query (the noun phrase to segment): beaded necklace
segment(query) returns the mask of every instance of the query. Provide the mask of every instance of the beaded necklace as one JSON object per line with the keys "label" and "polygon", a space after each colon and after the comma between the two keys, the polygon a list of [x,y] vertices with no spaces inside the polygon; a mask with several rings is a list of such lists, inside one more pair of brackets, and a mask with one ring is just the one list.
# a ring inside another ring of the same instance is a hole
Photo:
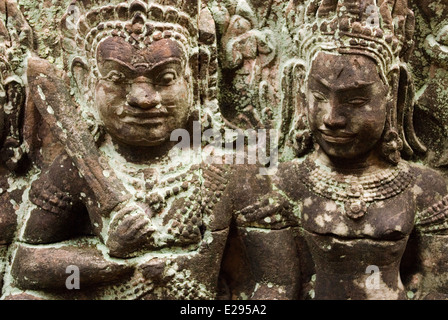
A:
{"label": "beaded necklace", "polygon": [[355,220],[363,217],[366,213],[369,205],[375,201],[388,199],[397,195],[405,190],[411,183],[415,179],[409,167],[406,163],[402,161],[396,166],[362,175],[343,174],[333,171],[329,168],[314,162],[308,158],[298,167],[300,180],[307,186],[309,190],[322,197],[335,201],[342,202],[346,213],[348,217]]}

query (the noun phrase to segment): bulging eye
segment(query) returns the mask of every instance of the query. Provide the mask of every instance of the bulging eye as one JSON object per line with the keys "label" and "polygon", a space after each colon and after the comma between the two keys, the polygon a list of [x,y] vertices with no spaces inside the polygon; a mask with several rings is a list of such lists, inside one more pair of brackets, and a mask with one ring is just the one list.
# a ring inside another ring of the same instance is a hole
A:
{"label": "bulging eye", "polygon": [[102,79],[107,81],[114,82],[120,82],[124,80],[125,79],[125,75],[119,71],[113,70],[106,74],[108,75],[102,78]]}
{"label": "bulging eye", "polygon": [[174,84],[174,83],[177,78],[177,73],[173,70],[169,70],[161,73],[157,80],[158,84],[163,85],[170,85]]}

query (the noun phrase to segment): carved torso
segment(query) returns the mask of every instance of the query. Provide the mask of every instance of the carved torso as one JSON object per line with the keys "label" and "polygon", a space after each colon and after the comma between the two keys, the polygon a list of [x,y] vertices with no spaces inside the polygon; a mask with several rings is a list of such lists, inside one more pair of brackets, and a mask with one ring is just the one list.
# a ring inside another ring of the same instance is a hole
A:
{"label": "carved torso", "polygon": [[[301,163],[297,161],[281,164],[277,175],[271,178],[274,186],[265,196],[259,196],[257,203],[238,211],[238,220],[241,226],[272,229],[298,227],[300,241],[305,241],[307,249],[311,254],[316,274],[314,289],[316,299],[384,298],[393,299],[406,299],[406,293],[400,277],[400,264],[412,232],[425,233],[430,227],[422,228],[421,217],[427,214],[433,216],[433,223],[426,222],[439,230],[445,230],[446,219],[444,214],[432,212],[428,214],[427,210],[443,199],[447,192],[442,179],[430,170],[402,162],[388,174],[383,170],[377,180],[370,174],[372,188],[361,190],[354,187],[354,180],[364,182],[367,177],[341,176],[339,181],[321,178],[326,173],[317,173],[316,167],[307,160]],[[377,290],[367,290],[371,267],[381,270],[381,281]],[[361,200],[366,200],[361,207],[365,210],[361,214],[353,215],[353,210],[346,212]],[[276,199],[275,204],[269,207],[267,199]],[[350,191],[345,193],[345,186],[351,186]],[[306,253],[298,252],[299,256],[306,257]],[[431,182],[432,190],[427,187]]]}
{"label": "carved torso", "polygon": [[[208,299],[216,296],[216,278],[219,271],[220,255],[215,253],[224,249],[230,214],[226,204],[217,204],[222,200],[227,184],[227,168],[186,161],[182,162],[172,161],[163,165],[163,159],[158,163],[151,166],[130,163],[117,155],[108,157],[111,167],[129,192],[135,195],[135,201],[148,205],[151,210],[151,221],[156,228],[135,258],[121,260],[120,267],[105,278],[91,278],[92,283],[99,281],[105,283],[90,292],[80,292],[79,297],[96,298],[106,297],[113,292],[113,297],[117,299],[153,298],[200,299]],[[95,234],[101,237],[101,228],[88,218],[87,214],[98,207],[85,182],[67,156],[62,156],[37,180],[33,183],[30,194],[30,200],[36,206],[27,219],[23,234],[23,241],[30,244],[49,243],[84,236],[100,248],[105,246],[90,237]],[[41,284],[46,280],[28,273],[23,266],[35,263],[27,257],[35,255],[45,256],[51,254],[51,249],[32,247],[22,244],[17,253],[17,263],[13,268],[14,277],[21,288],[28,289],[36,287],[36,282]],[[95,259],[105,265],[114,265],[117,260],[104,253],[94,252],[92,258],[79,263],[81,270],[102,268]],[[59,267],[49,266],[47,272],[52,273],[66,265],[63,264],[71,258],[66,257]],[[134,269],[130,276],[117,279],[117,275],[124,271],[130,268]],[[57,177],[72,177],[71,184],[66,184]],[[61,245],[70,247],[70,242],[62,241]],[[203,267],[209,271],[206,277],[203,273]],[[54,197],[50,202],[49,193]],[[85,229],[80,229],[79,225],[84,225]]]}

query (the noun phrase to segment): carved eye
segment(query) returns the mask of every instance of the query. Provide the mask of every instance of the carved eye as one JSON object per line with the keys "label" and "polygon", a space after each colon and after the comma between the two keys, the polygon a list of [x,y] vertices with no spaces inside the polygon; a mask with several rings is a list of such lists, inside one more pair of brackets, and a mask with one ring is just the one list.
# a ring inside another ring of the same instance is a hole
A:
{"label": "carved eye", "polygon": [[162,72],[157,79],[157,82],[158,84],[166,86],[174,84],[174,83],[177,78],[177,73],[173,70],[168,70],[163,72]]}
{"label": "carved eye", "polygon": [[327,101],[327,99],[322,93],[317,91],[313,91],[312,93],[314,98],[315,98],[315,100],[319,102],[323,102]]}
{"label": "carved eye", "polygon": [[369,99],[360,97],[356,97],[348,100],[348,103],[355,106],[361,106],[365,104],[369,101]]}
{"label": "carved eye", "polygon": [[120,82],[124,80],[125,79],[125,75],[122,73],[115,70],[111,70],[113,71],[109,72],[107,76],[102,78],[104,80],[112,82]]}

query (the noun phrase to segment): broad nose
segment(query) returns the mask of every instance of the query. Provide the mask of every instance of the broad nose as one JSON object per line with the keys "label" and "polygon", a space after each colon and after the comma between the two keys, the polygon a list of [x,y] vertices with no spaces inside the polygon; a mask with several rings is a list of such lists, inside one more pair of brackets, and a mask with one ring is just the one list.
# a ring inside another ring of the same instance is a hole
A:
{"label": "broad nose", "polygon": [[127,102],[130,106],[139,108],[146,109],[154,108],[161,103],[161,98],[160,94],[154,87],[154,85],[148,82],[141,79],[137,79],[137,81],[132,84],[131,89],[127,97]]}
{"label": "broad nose", "polygon": [[332,129],[338,129],[346,127],[347,121],[346,117],[341,107],[342,106],[338,106],[337,102],[332,99],[331,99],[327,106],[326,111],[326,112],[323,117],[323,122],[327,128]]}

